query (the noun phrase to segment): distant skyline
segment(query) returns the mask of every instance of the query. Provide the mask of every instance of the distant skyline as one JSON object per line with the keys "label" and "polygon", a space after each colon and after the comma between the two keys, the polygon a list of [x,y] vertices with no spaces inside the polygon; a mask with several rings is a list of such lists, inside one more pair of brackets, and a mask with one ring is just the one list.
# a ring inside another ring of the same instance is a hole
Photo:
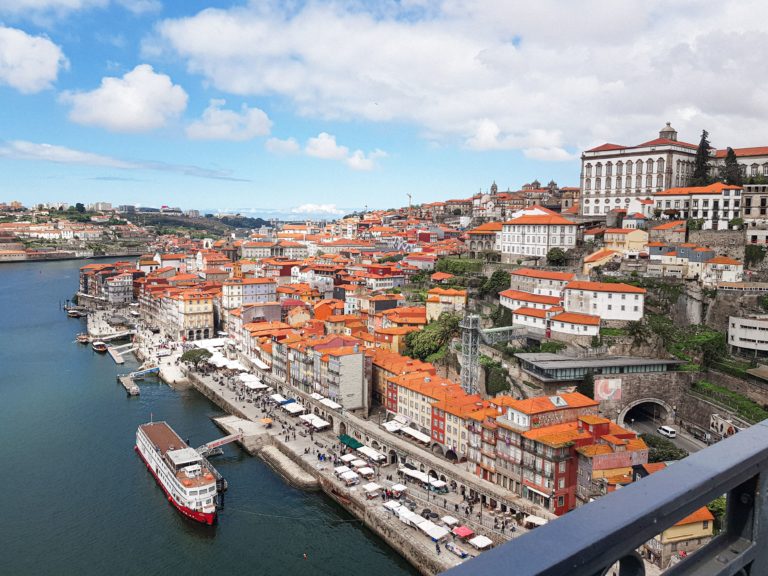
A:
{"label": "distant skyline", "polygon": [[537,2],[432,0],[328,1],[6,0],[0,5],[0,200],[31,204],[56,201],[171,206],[273,217],[334,217],[356,210],[405,206],[410,192],[415,203],[467,197],[496,182],[501,190],[515,189],[535,179],[573,186],[579,183],[579,153],[604,141],[630,145],[652,139],[669,120],[685,141],[697,143],[702,129],[709,130],[714,147],[768,145],[768,80],[761,73],[768,5],[760,2],[657,1],[623,4],[592,0],[577,3],[551,0]]}

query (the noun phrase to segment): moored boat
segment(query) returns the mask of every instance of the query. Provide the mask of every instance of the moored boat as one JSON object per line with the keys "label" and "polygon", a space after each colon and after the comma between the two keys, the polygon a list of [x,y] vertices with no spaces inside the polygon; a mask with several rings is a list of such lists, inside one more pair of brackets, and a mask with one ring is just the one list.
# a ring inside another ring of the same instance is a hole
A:
{"label": "moored boat", "polygon": [[165,493],[170,503],[183,515],[198,522],[209,525],[216,521],[216,505],[218,492],[217,475],[205,458],[194,449],[188,446],[166,422],[152,422],[138,426],[135,449]]}
{"label": "moored boat", "polygon": [[89,340],[89,335],[85,333],[81,333],[76,336],[76,341],[79,343],[84,344],[88,344]]}
{"label": "moored boat", "polygon": [[94,341],[92,344],[92,349],[97,352],[100,353],[106,353],[108,348],[106,343],[102,341]]}

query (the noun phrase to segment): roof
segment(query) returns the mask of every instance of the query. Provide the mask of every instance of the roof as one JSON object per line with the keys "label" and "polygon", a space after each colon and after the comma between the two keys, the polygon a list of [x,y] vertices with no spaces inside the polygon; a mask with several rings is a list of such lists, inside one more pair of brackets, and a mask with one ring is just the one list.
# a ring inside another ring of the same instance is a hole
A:
{"label": "roof", "polygon": [[711,522],[715,520],[713,515],[706,506],[700,508],[688,516],[684,518],[675,524],[675,526],[685,525],[690,524],[707,521]]}
{"label": "roof", "polygon": [[552,213],[554,214],[528,215],[523,215],[503,223],[505,225],[576,225],[576,223],[559,215]]}
{"label": "roof", "polygon": [[[598,406],[598,402],[578,392],[560,394],[556,396],[543,396],[514,401],[509,403],[509,406],[518,411],[529,415],[552,411],[556,410]],[[559,398],[564,401],[564,405],[556,405],[551,398]]]}
{"label": "roof", "polygon": [[622,283],[612,283],[581,281],[573,281],[565,286],[565,290],[582,290],[600,292],[613,292],[642,294],[646,293],[646,289]]}
{"label": "roof", "polygon": [[532,307],[520,307],[513,311],[513,314],[518,315],[540,318],[546,318],[548,312],[547,310],[531,308]]}
{"label": "roof", "polygon": [[625,228],[607,228],[605,231],[606,234],[614,234],[625,235],[637,232],[640,233],[644,233],[644,231],[639,229]]}
{"label": "roof", "polygon": [[487,234],[499,232],[501,231],[503,226],[501,222],[488,222],[468,231],[469,234]]}
{"label": "roof", "polygon": [[610,143],[604,143],[604,144],[585,151],[588,152],[596,152],[605,151],[618,150],[628,148],[622,145]]}
{"label": "roof", "polygon": [[602,249],[587,256],[584,260],[585,263],[589,263],[598,262],[615,255],[620,253],[616,252],[618,251],[607,249]]}
{"label": "roof", "polygon": [[670,221],[654,227],[653,226],[652,230],[667,230],[680,228],[685,229],[686,224],[686,220],[673,220],[675,221]]}
{"label": "roof", "polygon": [[725,256],[717,256],[706,261],[706,264],[713,264],[734,265],[739,265],[743,264],[739,261]]}
{"label": "roof", "polygon": [[564,312],[550,318],[552,319],[550,320],[563,322],[573,324],[599,326],[600,324],[600,317],[586,314],[568,312]]}
{"label": "roof", "polygon": [[[764,146],[760,147],[755,147],[739,148],[733,149],[736,156],[761,156],[768,155],[768,147]],[[725,158],[727,154],[727,148],[722,150],[717,150],[715,154],[717,158]]]}
{"label": "roof", "polygon": [[512,275],[542,279],[546,279],[564,281],[571,281],[575,276],[575,274],[571,273],[551,271],[547,270],[540,270],[528,268],[520,268],[509,273]]}
{"label": "roof", "polygon": [[742,190],[741,186],[727,184],[720,182],[716,182],[707,186],[670,188],[669,189],[654,193],[653,196],[674,196],[681,195],[704,194],[721,194],[723,190]]}
{"label": "roof", "polygon": [[501,296],[516,300],[552,305],[558,305],[560,301],[559,297],[538,295],[520,291],[509,289],[499,293]]}

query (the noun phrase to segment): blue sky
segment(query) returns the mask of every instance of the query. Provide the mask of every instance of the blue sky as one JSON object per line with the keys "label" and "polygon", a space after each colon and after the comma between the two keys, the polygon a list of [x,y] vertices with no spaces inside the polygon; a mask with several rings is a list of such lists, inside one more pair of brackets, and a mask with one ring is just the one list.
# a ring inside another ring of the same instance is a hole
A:
{"label": "blue sky", "polygon": [[502,189],[515,189],[534,178],[577,186],[580,150],[606,141],[633,144],[653,138],[666,121],[671,121],[685,140],[697,142],[701,128],[709,129],[715,146],[765,145],[766,80],[750,71],[763,68],[760,56],[767,37],[758,25],[768,15],[762,3],[701,2],[693,12],[690,3],[649,2],[630,7],[589,0],[584,3],[430,0],[315,2],[164,0],[6,0],[0,6],[0,199],[30,203],[50,201],[99,201],[273,214],[333,215],[357,209],[406,205],[409,191],[416,203],[468,196],[496,181]]}

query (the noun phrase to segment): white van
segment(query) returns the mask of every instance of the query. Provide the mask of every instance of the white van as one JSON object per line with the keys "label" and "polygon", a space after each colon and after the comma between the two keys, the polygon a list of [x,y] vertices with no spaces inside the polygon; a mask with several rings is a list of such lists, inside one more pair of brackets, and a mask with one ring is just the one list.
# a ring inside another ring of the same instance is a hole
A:
{"label": "white van", "polygon": [[669,426],[663,425],[657,428],[657,432],[660,434],[669,438],[675,438],[677,434],[675,429]]}

